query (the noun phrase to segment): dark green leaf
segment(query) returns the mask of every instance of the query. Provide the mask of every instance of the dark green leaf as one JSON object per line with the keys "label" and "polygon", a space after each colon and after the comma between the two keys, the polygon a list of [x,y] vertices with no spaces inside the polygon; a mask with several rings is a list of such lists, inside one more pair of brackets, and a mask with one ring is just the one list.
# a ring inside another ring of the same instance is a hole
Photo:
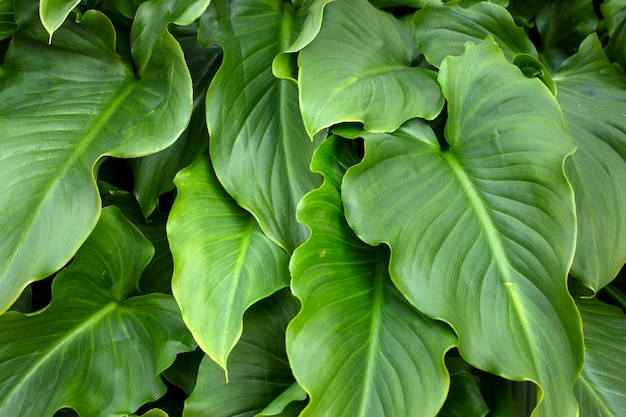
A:
{"label": "dark green leaf", "polygon": [[277,397],[295,383],[285,351],[285,328],[296,313],[298,308],[297,302],[290,294],[288,290],[283,290],[270,297],[257,303],[246,312],[244,319],[244,328],[241,339],[228,358],[229,379],[226,381],[223,370],[206,356],[200,365],[197,384],[192,394],[186,402],[183,417],[252,417],[259,413]]}
{"label": "dark green leaf", "polygon": [[0,40],[10,37],[17,28],[17,23],[16,25],[13,9],[13,0],[0,0]]}
{"label": "dark green leaf", "polygon": [[489,411],[481,392],[480,381],[477,376],[473,374],[471,366],[462,359],[454,358],[446,358],[446,365],[450,375],[450,387],[447,399],[443,407],[437,415],[437,417],[485,417]]}
{"label": "dark green leaf", "polygon": [[155,254],[144,270],[138,283],[138,290],[143,294],[154,292],[171,293],[171,281],[173,269],[173,262],[166,233],[166,227],[167,215],[163,213],[155,213],[148,222],[145,218],[137,202],[131,193],[122,190],[114,189],[108,189],[103,197],[103,205],[114,205],[121,210],[125,217],[131,221],[150,241],[155,249]]}
{"label": "dark green leaf", "polygon": [[576,301],[582,317],[585,340],[585,365],[582,373],[576,384],[576,393],[580,408],[580,415],[587,417],[620,417],[626,409],[626,317],[623,311],[614,306],[606,304],[595,299],[585,299],[581,298]]}
{"label": "dark green leaf", "polygon": [[552,69],[557,68],[565,59],[576,51],[580,42],[597,28],[597,18],[593,9],[592,0],[572,0],[565,2],[561,0],[549,0],[536,17],[536,25],[541,37],[541,44],[540,55],[545,63]]}
{"label": "dark green leaf", "polygon": [[626,0],[604,0],[601,5],[600,8],[605,19],[609,33],[611,37],[606,47],[606,52],[613,62],[617,62],[622,65],[622,69],[626,69]]}
{"label": "dark green leaf", "polygon": [[576,152],[566,163],[566,171],[575,191],[578,231],[577,247],[571,274],[582,281],[590,288],[597,291],[613,280],[626,260],[626,186],[626,130],[626,82],[610,63],[602,51],[602,47],[596,35],[590,35],[581,45],[578,53],[566,61],[553,76],[558,89],[558,100],[564,114],[567,129],[578,148]]}
{"label": "dark green leaf", "polygon": [[438,68],[445,57],[451,55],[456,56],[463,53],[466,42],[479,43],[483,41],[487,35],[491,35],[510,61],[516,53],[523,53],[537,57],[536,49],[527,36],[523,29],[517,27],[506,9],[493,3],[481,2],[466,8],[459,6],[457,1],[446,4],[431,3],[426,7],[415,14],[416,35],[419,46],[419,51],[424,54],[428,62]]}
{"label": "dark green leaf", "polygon": [[84,416],[126,416],[144,403],[155,400],[166,391],[158,375],[171,364],[178,353],[191,350],[196,347],[182,320],[174,298],[159,294],[128,298],[134,292],[137,280],[153,253],[151,245],[131,223],[126,220],[115,207],[104,208],[96,228],[78,252],[72,264],[54,279],[52,304],[40,313],[31,315],[9,312],[0,317],[0,401],[0,416],[40,417],[51,416],[61,407],[71,407]]}

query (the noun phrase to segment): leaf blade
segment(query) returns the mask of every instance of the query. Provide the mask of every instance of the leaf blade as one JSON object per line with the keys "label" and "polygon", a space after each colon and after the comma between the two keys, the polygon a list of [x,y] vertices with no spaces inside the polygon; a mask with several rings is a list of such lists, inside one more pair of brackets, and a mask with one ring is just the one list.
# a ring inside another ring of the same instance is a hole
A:
{"label": "leaf blade", "polygon": [[[439,79],[448,102],[448,120],[444,131],[449,149],[442,149],[433,131],[423,123],[410,122],[395,135],[365,134],[366,154],[363,162],[348,172],[343,184],[347,218],[362,239],[370,244],[388,242],[392,250],[391,275],[396,285],[413,304],[430,315],[450,323],[460,337],[459,352],[474,366],[513,379],[528,379],[536,382],[545,394],[534,415],[576,414],[576,403],[571,388],[582,366],[582,338],[578,316],[564,284],[574,251],[575,223],[573,193],[563,172],[563,160],[574,150],[563,126],[561,113],[553,96],[540,81],[526,79],[517,68],[509,64],[493,40],[489,39],[477,46],[469,43],[463,56],[446,58],[440,71]],[[474,87],[485,97],[479,101],[473,98]],[[493,317],[495,311],[507,312],[503,317]],[[525,116],[520,109],[533,109]],[[546,334],[545,327],[550,325],[551,335]]]}

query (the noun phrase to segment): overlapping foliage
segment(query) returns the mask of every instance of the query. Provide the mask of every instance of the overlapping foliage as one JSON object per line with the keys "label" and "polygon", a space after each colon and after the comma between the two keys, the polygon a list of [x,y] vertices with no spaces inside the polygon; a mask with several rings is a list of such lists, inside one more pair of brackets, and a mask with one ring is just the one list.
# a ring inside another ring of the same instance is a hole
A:
{"label": "overlapping foliage", "polygon": [[626,1],[322,0],[0,0],[0,415],[15,416],[370,416],[621,416],[626,407],[626,300],[621,273],[626,255]]}

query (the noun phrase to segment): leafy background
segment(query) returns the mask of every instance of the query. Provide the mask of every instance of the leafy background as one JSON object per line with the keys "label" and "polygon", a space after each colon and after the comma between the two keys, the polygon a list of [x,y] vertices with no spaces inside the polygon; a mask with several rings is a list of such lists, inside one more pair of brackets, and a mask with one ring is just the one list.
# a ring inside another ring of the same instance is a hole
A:
{"label": "leafy background", "polygon": [[15,416],[447,416],[621,416],[626,407],[626,300],[623,270],[626,247],[626,1],[322,0],[39,0],[0,0],[0,335],[0,415]]}

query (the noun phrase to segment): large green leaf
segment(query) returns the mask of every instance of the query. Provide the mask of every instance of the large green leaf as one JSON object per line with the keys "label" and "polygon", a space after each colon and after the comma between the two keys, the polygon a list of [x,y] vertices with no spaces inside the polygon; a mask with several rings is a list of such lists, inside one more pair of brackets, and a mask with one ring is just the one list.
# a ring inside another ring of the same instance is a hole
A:
{"label": "large green leaf", "polygon": [[601,44],[595,35],[591,35],[581,44],[579,52],[564,63],[553,76],[559,92],[557,98],[563,110],[567,129],[578,148],[576,152],[566,163],[566,171],[575,191],[578,229],[577,247],[571,273],[596,292],[613,280],[626,260],[626,167],[626,82],[604,55]]}
{"label": "large green leaf", "polygon": [[158,151],[172,143],[184,129],[191,111],[191,81],[180,47],[166,31],[150,50],[141,50],[149,64],[136,76],[131,62],[115,53],[115,28],[105,16],[95,11],[85,13],[80,23],[68,21],[57,31],[53,45],[47,45],[47,37],[37,18],[35,0],[16,1],[16,15],[19,26],[0,72],[0,124],[4,132],[0,145],[0,239],[3,243],[0,249],[0,312],[5,311],[29,282],[45,277],[62,267],[72,256],[95,225],[101,207],[92,171],[97,160],[104,155],[134,157]]}
{"label": "large green leaf", "polygon": [[413,121],[393,135],[365,134],[366,150],[364,161],[347,172],[343,185],[347,218],[360,237],[371,245],[387,242],[392,250],[391,275],[398,287],[413,304],[429,315],[449,322],[459,335],[461,355],[474,366],[510,379],[535,381],[542,391],[534,416],[576,415],[577,407],[572,388],[583,362],[581,324],[575,305],[566,288],[566,278],[573,257],[576,233],[573,192],[563,172],[564,159],[575,150],[564,129],[561,112],[554,97],[537,79],[529,79],[508,62],[493,40],[489,38],[477,46],[469,42],[465,53],[459,57],[448,57],[442,64],[438,78],[448,102],[448,117],[445,127],[445,146],[441,146],[432,130],[424,123]]}
{"label": "large green leaf", "polygon": [[385,247],[371,247],[358,240],[344,219],[339,187],[345,170],[357,161],[349,150],[352,145],[333,136],[318,148],[311,168],[325,175],[325,182],[320,188],[304,197],[298,211],[298,218],[311,229],[311,238],[295,251],[291,261],[293,293],[302,300],[302,310],[290,324],[287,333],[287,350],[297,382],[309,393],[310,401],[302,416],[435,416],[445,400],[449,379],[443,360],[446,351],[455,345],[456,340],[450,328],[441,323],[426,317],[413,308],[395,288],[387,272],[389,252]]}
{"label": "large green leaf", "polygon": [[432,3],[415,14],[416,35],[420,51],[431,65],[439,67],[445,57],[451,55],[455,56],[463,54],[465,42],[480,43],[487,35],[491,35],[510,61],[516,53],[523,53],[537,57],[536,49],[522,28],[517,27],[507,10],[496,4],[485,2],[478,3],[466,8],[461,7],[455,0],[446,4]]}
{"label": "large green leaf", "polygon": [[140,405],[159,398],[166,390],[158,375],[173,362],[176,354],[193,349],[195,345],[182,320],[174,299],[170,296],[159,294],[128,298],[135,290],[137,279],[152,256],[153,248],[135,227],[122,216],[118,209],[112,207],[103,209],[99,223],[76,255],[72,264],[54,279],[52,304],[40,313],[29,315],[9,311],[0,317],[0,416],[41,417],[52,416],[57,409],[70,406],[83,416],[122,416],[135,411]]}
{"label": "large green leaf", "polygon": [[626,317],[623,311],[614,306],[606,304],[595,299],[581,299],[576,300],[582,317],[585,339],[585,365],[582,373],[576,384],[576,393],[580,408],[580,415],[587,417],[618,417],[623,415],[626,405]]}
{"label": "large green leaf", "polygon": [[626,44],[626,0],[604,0],[601,5],[600,8],[605,19],[608,30],[611,37],[606,47],[606,54],[614,61],[620,63],[623,69],[626,69]]}
{"label": "large green leaf", "polygon": [[288,255],[262,232],[253,217],[239,206],[223,189],[214,174],[206,153],[193,164],[180,172],[175,179],[178,192],[167,226],[169,240],[174,258],[173,294],[179,304],[185,321],[201,348],[226,371],[228,356],[241,335],[243,314],[250,305],[289,284]]}
{"label": "large green leaf", "polygon": [[216,46],[208,48],[202,48],[197,42],[197,30],[187,27],[174,31],[177,39],[181,44],[193,81],[194,99],[193,112],[188,127],[173,145],[159,152],[131,161],[133,172],[134,186],[133,191],[141,206],[144,216],[149,217],[158,206],[158,197],[174,188],[173,180],[177,172],[194,162],[208,146],[208,135],[205,116],[206,112],[205,106],[206,92],[211,81],[221,62],[221,49]]}
{"label": "large green leaf", "polygon": [[278,396],[293,385],[294,381],[285,351],[285,328],[297,311],[297,302],[287,290],[282,290],[270,297],[257,303],[246,312],[244,319],[244,329],[241,339],[228,359],[229,377],[228,383],[224,378],[223,370],[206,356],[200,366],[196,387],[186,402],[183,417],[251,417],[257,415]]}
{"label": "large green leaf", "polygon": [[307,230],[295,220],[295,206],[304,194],[319,185],[320,178],[307,169],[312,153],[321,139],[311,142],[304,129],[299,110],[297,85],[291,80],[275,78],[271,70],[274,57],[290,48],[300,30],[304,17],[294,11],[290,3],[279,0],[260,2],[253,0],[240,0],[232,1],[214,0],[200,23],[200,41],[205,44],[218,43],[224,49],[224,60],[209,89],[207,96],[207,121],[210,137],[210,154],[219,180],[240,205],[252,212],[267,235],[290,252],[307,238]]}
{"label": "large green leaf", "polygon": [[412,24],[408,22],[402,22],[390,14],[376,9],[365,0],[356,0],[351,2],[340,1],[329,4],[326,9],[321,29],[316,38],[300,52],[299,62],[300,72],[299,82],[302,111],[305,126],[311,136],[334,124],[342,122],[363,122],[366,129],[376,131],[392,131],[407,120],[414,117],[435,118],[442,109],[443,99],[434,71],[412,66],[418,55]]}

